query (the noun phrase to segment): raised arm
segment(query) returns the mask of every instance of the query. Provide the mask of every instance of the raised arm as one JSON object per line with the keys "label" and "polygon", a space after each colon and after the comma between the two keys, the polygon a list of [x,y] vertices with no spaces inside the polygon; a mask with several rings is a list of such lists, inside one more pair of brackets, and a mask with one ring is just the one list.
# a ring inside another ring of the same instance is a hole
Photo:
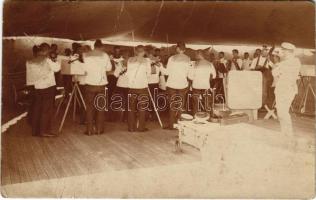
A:
{"label": "raised arm", "polygon": [[195,76],[195,69],[196,68],[193,67],[189,68],[188,75],[188,79],[193,80]]}
{"label": "raised arm", "polygon": [[211,67],[210,65],[211,69],[211,75],[212,79],[216,78],[216,70],[213,64],[211,62]]}
{"label": "raised arm", "polygon": [[150,59],[146,59],[146,70],[147,80],[149,80],[151,75],[151,63]]}
{"label": "raised arm", "polygon": [[105,67],[106,71],[111,71],[112,67],[112,64],[109,56],[107,56],[109,55],[105,53],[104,55],[105,63]]}
{"label": "raised arm", "polygon": [[169,57],[166,67],[165,69],[162,65],[160,68],[161,72],[165,75],[169,75],[169,70],[171,66],[173,61],[172,62],[172,57]]}
{"label": "raised arm", "polygon": [[251,63],[250,68],[250,69],[254,70],[256,66],[257,60],[259,58],[254,58]]}
{"label": "raised arm", "polygon": [[46,61],[49,67],[52,71],[57,72],[61,69],[61,63],[58,61],[54,62],[50,59],[46,59]]}
{"label": "raised arm", "polygon": [[133,78],[131,76],[133,68],[132,64],[133,62],[133,57],[130,57],[127,61],[127,71],[126,72],[128,79],[129,79]]}

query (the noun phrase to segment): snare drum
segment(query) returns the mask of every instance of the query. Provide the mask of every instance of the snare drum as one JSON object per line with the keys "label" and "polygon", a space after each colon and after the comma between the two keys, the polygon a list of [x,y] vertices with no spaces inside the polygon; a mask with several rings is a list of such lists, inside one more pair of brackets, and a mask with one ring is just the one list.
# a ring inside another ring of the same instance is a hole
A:
{"label": "snare drum", "polygon": [[192,121],[194,119],[192,115],[186,113],[182,113],[184,114],[181,114],[180,119],[180,121]]}
{"label": "snare drum", "polygon": [[194,121],[200,123],[206,123],[208,121],[210,117],[209,113],[205,112],[197,112],[194,117]]}

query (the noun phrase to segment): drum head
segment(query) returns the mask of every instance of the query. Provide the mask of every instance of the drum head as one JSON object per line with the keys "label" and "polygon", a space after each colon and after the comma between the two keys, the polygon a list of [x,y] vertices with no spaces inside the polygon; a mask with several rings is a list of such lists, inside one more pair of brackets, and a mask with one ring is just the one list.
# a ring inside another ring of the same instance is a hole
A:
{"label": "drum head", "polygon": [[189,121],[193,120],[193,116],[189,114],[184,113],[183,115],[182,113],[180,119],[184,121]]}
{"label": "drum head", "polygon": [[198,123],[206,123],[209,119],[210,116],[209,113],[205,112],[197,112],[194,117],[195,118],[194,121]]}
{"label": "drum head", "polygon": [[204,119],[204,118],[208,119],[209,118],[209,114],[206,112],[198,112],[195,114],[195,118],[197,118]]}

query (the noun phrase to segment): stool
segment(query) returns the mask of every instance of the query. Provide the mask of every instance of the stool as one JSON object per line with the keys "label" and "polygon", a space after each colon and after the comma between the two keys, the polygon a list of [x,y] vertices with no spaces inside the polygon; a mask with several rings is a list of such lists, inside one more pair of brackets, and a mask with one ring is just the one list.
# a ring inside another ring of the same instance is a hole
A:
{"label": "stool", "polygon": [[272,117],[273,119],[277,119],[277,117],[275,113],[275,108],[276,102],[275,99],[272,105],[272,109],[270,109],[265,103],[264,107],[267,111],[267,113],[264,118],[264,119],[268,119]]}

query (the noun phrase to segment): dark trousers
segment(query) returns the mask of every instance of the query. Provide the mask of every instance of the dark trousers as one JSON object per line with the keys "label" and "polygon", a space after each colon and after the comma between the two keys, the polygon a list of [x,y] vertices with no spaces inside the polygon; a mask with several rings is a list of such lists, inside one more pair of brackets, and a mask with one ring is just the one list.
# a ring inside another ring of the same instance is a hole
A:
{"label": "dark trousers", "polygon": [[[114,93],[116,89],[117,79],[114,75],[110,74],[112,75],[108,75],[108,83],[107,87],[108,91],[107,90],[108,97],[108,101],[110,105],[112,103],[111,98]],[[112,121],[114,121],[114,116],[115,116],[114,112],[110,109],[109,110],[106,114],[107,116],[107,120]]]}
{"label": "dark trousers", "polygon": [[273,104],[275,100],[275,95],[274,93],[275,87],[269,87],[268,91],[267,102],[266,101],[267,106],[271,109],[273,108]]}
{"label": "dark trousers", "polygon": [[32,119],[33,115],[32,113],[34,109],[33,106],[34,108],[35,102],[35,90],[34,86],[30,86],[29,89],[29,103],[28,110],[27,119],[28,123],[32,126]]}
{"label": "dark trousers", "polygon": [[271,70],[267,69],[264,70],[262,72],[263,83],[262,88],[262,105],[269,104],[270,101],[271,103],[271,98],[273,98],[273,94],[270,93],[274,93],[273,88],[272,90],[271,86],[273,82],[273,78]]}
{"label": "dark trousers", "polygon": [[56,85],[59,86],[63,86],[64,78],[60,71],[58,72],[56,72],[54,73]]}
{"label": "dark trousers", "polygon": [[192,91],[193,109],[193,115],[194,115],[198,112],[204,111],[207,112],[211,112],[212,110],[212,98],[210,90],[209,93],[206,93],[207,90],[205,89],[194,89],[194,87]]}
{"label": "dark trousers", "polygon": [[[122,112],[120,116],[120,120],[123,121],[127,120],[128,112],[128,96],[129,88],[120,87],[116,87],[115,94],[115,95],[119,95],[121,97],[122,101]],[[116,98],[113,98],[113,100],[116,100]],[[115,97],[114,95],[113,97]]]}
{"label": "dark trousers", "polygon": [[[216,88],[215,93],[216,97],[218,95],[221,95],[222,96],[224,101],[225,101],[225,96],[224,91],[225,93],[223,82],[223,78],[218,78],[214,79],[214,86],[213,84],[212,88]],[[218,101],[215,97],[215,102],[220,103],[225,103],[221,101],[223,100],[219,98]]]}
{"label": "dark trousers", "polygon": [[72,75],[62,75],[63,79],[63,84],[65,91],[65,95],[67,99],[68,97],[70,92],[71,94],[73,85],[72,80]]}
{"label": "dark trousers", "polygon": [[177,89],[169,88],[168,86],[167,90],[169,103],[169,122],[168,126],[169,128],[173,128],[173,124],[177,123],[177,121],[180,117],[184,109],[185,104],[186,102],[186,98],[187,88],[183,89]]}
{"label": "dark trousers", "polygon": [[[128,100],[129,98],[128,123],[128,129],[134,132],[137,128],[137,113],[138,115],[138,130],[143,130],[146,128],[145,125],[146,111],[148,110],[149,100],[147,87],[143,89],[129,89],[129,95]],[[146,103],[147,100],[147,105]]]}
{"label": "dark trousers", "polygon": [[35,92],[35,97],[33,106],[32,107],[32,115],[31,119],[32,123],[32,134],[35,135],[39,135],[47,133],[50,133],[51,129],[51,119],[53,115],[53,111],[55,98],[55,90],[56,92],[55,86],[44,89],[35,89],[34,94]]}
{"label": "dark trousers", "polygon": [[[159,84],[157,83],[153,83],[155,84],[149,84],[148,87],[149,85],[149,90],[153,99],[156,99],[154,98],[155,94],[155,90],[157,91],[156,94],[158,94],[159,88]],[[155,116],[156,116],[155,113],[154,105],[153,104],[151,100],[150,102],[150,115]],[[156,107],[157,109],[157,102],[154,102]]]}
{"label": "dark trousers", "polygon": [[85,88],[85,95],[86,109],[87,107],[86,113],[87,127],[87,131],[91,133],[94,133],[94,131],[101,133],[104,131],[104,113],[107,105],[106,104],[105,86],[98,86],[86,85]]}

